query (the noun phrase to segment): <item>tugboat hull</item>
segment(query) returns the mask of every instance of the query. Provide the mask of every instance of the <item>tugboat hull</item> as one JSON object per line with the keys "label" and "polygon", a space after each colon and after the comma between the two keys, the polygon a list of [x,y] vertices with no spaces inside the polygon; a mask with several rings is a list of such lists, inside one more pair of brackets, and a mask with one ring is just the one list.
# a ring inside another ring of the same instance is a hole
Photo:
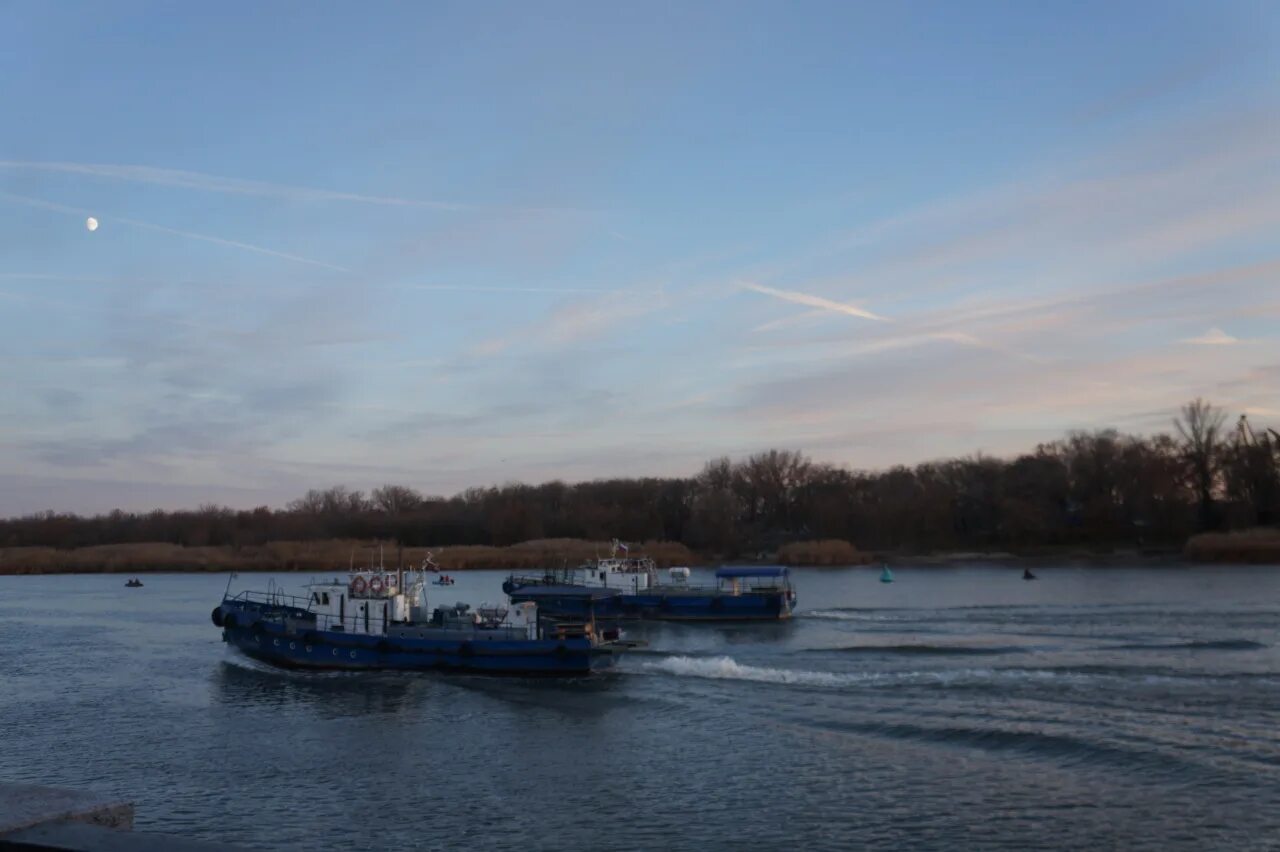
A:
{"label": "tugboat hull", "polygon": [[593,646],[590,640],[581,636],[558,639],[521,639],[487,638],[482,635],[446,635],[452,631],[406,628],[403,635],[374,635],[312,629],[304,622],[300,624],[224,605],[220,610],[223,622],[223,641],[252,658],[284,668],[320,670],[403,670],[527,676],[582,676],[612,667],[617,656],[609,650]]}

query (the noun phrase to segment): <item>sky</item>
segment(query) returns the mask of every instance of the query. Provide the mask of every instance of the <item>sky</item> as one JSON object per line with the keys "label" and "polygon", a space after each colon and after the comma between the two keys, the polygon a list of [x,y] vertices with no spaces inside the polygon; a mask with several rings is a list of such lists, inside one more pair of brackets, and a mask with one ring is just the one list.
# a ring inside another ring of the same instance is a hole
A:
{"label": "sky", "polygon": [[405,484],[434,495],[511,481],[692,474],[709,458],[787,447],[824,461],[867,470],[973,453],[1009,456],[1076,429],[1168,430],[1179,405],[1197,396],[1280,428],[1280,5],[1271,2],[527,3],[218,4],[30,2],[0,4],[0,513],[284,504],[312,487]]}

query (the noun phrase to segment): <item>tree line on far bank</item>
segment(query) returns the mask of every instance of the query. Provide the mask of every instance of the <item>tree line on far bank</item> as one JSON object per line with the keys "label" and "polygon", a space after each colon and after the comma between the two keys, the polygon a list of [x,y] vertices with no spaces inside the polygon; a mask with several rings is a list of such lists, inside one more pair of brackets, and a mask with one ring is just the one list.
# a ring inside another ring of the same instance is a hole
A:
{"label": "tree line on far bank", "polygon": [[1280,435],[1269,429],[1253,430],[1243,416],[1230,428],[1222,411],[1199,399],[1184,406],[1170,433],[1142,436],[1107,430],[1073,433],[1011,459],[972,456],[867,472],[814,461],[798,451],[768,450],[735,462],[727,457],[710,460],[695,477],[606,479],[570,484],[558,481],[471,489],[449,498],[428,496],[406,485],[385,485],[367,494],[341,486],[311,491],[283,509],[236,510],[217,506],[145,513],[113,512],[91,518],[50,512],[0,521],[0,546],[78,547],[135,542],[164,542],[188,546],[258,546],[267,542],[333,539],[382,539],[406,546],[507,545],[539,538],[679,542],[704,554],[729,558],[771,551],[789,542],[816,539],[845,539],[863,550],[1022,550],[1046,547],[1177,547],[1196,532],[1270,526],[1280,521]]}

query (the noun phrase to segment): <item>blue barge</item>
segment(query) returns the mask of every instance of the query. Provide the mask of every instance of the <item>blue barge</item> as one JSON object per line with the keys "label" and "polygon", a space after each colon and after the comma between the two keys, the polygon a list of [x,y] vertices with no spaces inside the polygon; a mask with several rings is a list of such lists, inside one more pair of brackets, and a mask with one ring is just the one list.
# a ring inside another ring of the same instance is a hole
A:
{"label": "blue barge", "polygon": [[277,591],[228,593],[211,614],[214,625],[222,628],[224,641],[252,658],[280,667],[323,670],[423,670],[527,676],[580,676],[612,667],[618,654],[637,644],[622,640],[617,624],[596,617],[595,604],[611,600],[617,593],[587,589],[578,594],[578,615],[549,617],[533,602],[519,602],[507,607],[482,606],[474,612],[464,603],[427,612],[423,578],[401,573],[353,572],[347,581],[310,583],[308,597],[299,598]]}
{"label": "blue barge", "polygon": [[[786,567],[742,567],[717,569],[715,585],[691,585],[689,568],[671,568],[667,580],[662,580],[654,562],[646,558],[618,558],[614,556],[574,569],[529,576],[510,576],[502,587],[514,604],[534,602],[542,612],[582,618],[590,612],[613,618],[682,621],[720,621],[783,620],[791,617],[797,597]],[[590,601],[583,595],[592,590],[611,591],[617,594]]]}

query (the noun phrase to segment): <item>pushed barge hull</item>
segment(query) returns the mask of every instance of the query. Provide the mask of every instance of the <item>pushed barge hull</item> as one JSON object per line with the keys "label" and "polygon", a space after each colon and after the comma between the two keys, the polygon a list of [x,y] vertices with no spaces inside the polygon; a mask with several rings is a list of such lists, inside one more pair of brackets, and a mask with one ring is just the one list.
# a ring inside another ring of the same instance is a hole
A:
{"label": "pushed barge hull", "polygon": [[[790,618],[796,602],[796,595],[786,568],[727,568],[716,571],[717,586],[700,587],[688,584],[686,575],[673,574],[673,581],[659,582],[657,572],[642,564],[640,570],[625,567],[640,560],[601,560],[598,566],[540,576],[511,576],[502,587],[513,603],[534,602],[541,611],[566,617],[583,618],[594,612],[597,617],[670,621],[728,622],[743,621],[776,621]],[[591,602],[583,593],[590,588],[615,590],[618,594]],[[625,566],[615,570],[613,562]]]}

